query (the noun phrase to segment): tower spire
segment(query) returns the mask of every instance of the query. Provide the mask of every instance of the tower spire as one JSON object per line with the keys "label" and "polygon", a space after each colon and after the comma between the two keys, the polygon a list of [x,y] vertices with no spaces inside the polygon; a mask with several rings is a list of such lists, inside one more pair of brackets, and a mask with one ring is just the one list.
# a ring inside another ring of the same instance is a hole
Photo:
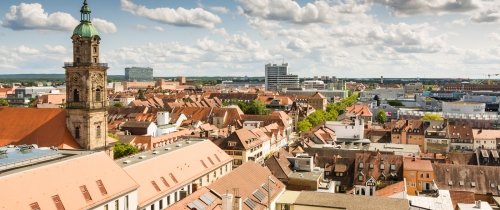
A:
{"label": "tower spire", "polygon": [[88,5],[87,0],[84,0],[83,5],[80,11],[81,13],[81,22],[90,22],[90,17],[91,11]]}

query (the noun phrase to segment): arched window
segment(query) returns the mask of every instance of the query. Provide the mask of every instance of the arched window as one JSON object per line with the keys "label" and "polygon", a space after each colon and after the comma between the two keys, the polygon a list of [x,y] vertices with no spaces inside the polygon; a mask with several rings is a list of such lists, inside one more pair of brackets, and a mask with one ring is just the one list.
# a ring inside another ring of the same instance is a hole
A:
{"label": "arched window", "polygon": [[101,138],[101,126],[98,125],[96,128],[96,138]]}
{"label": "arched window", "polygon": [[75,102],[79,102],[80,100],[79,92],[78,89],[74,89],[73,94],[73,101]]}
{"label": "arched window", "polygon": [[101,93],[101,89],[99,88],[98,87],[95,91],[95,100],[97,101],[101,101],[102,100]]}
{"label": "arched window", "polygon": [[80,128],[79,127],[75,127],[75,139],[80,139]]}

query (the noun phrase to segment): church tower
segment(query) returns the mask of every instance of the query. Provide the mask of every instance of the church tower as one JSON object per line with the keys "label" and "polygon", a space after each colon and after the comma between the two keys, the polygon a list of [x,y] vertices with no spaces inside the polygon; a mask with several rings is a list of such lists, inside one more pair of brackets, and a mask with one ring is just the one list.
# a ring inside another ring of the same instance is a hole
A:
{"label": "church tower", "polygon": [[80,23],[74,30],[71,38],[73,43],[73,62],[65,63],[66,95],[67,127],[73,136],[83,149],[92,150],[104,149],[107,136],[107,109],[108,104],[106,88],[107,78],[107,64],[99,62],[100,57],[99,50],[100,38],[97,31],[91,22],[90,16],[91,12],[86,0],[85,0],[81,9],[81,19]]}

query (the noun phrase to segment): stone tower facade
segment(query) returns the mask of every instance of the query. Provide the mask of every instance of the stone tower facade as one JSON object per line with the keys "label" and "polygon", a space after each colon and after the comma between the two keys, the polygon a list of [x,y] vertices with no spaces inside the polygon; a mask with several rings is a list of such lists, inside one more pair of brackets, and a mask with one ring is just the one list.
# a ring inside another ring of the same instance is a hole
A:
{"label": "stone tower facade", "polygon": [[97,150],[105,148],[107,140],[107,108],[108,104],[106,88],[107,78],[107,64],[99,63],[99,50],[100,38],[95,28],[90,21],[90,8],[85,0],[81,10],[81,22],[75,29],[71,38],[73,43],[73,62],[65,63],[66,95],[67,127],[82,148],[89,150]]}

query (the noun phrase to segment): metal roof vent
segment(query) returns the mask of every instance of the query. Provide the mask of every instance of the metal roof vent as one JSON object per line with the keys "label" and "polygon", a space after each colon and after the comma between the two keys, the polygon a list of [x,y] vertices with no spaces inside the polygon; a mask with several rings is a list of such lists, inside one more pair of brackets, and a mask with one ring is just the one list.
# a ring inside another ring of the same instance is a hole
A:
{"label": "metal roof vent", "polygon": [[145,155],[141,155],[140,157],[139,155],[139,159],[145,159],[147,157]]}
{"label": "metal roof vent", "polygon": [[128,164],[132,162],[131,160],[125,160],[124,159],[123,164]]}
{"label": "metal roof vent", "polygon": [[164,149],[167,151],[172,150],[170,149],[172,148],[168,147]]}
{"label": "metal roof vent", "polygon": [[159,154],[159,151],[153,151],[152,154],[157,155],[155,154]]}

